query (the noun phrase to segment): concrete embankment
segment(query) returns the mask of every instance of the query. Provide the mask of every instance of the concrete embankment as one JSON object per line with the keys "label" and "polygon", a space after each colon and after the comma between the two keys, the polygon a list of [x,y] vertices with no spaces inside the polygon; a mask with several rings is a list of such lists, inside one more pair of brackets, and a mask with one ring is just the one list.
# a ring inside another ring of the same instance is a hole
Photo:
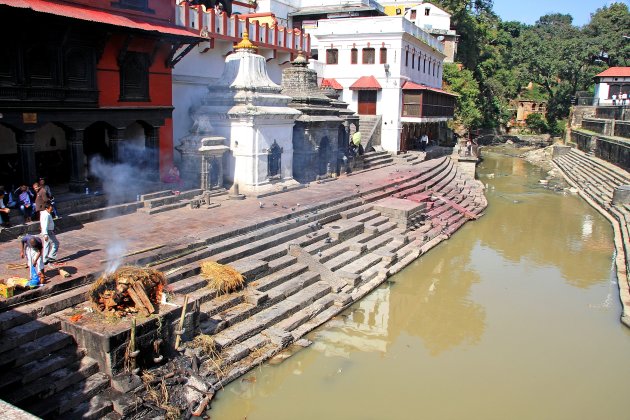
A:
{"label": "concrete embankment", "polygon": [[558,146],[554,149],[553,162],[560,170],[569,184],[576,188],[580,196],[609,220],[613,226],[616,255],[615,261],[620,297],[623,309],[621,317],[621,322],[630,327],[630,294],[628,278],[628,265],[630,248],[630,233],[629,229],[630,217],[630,202],[626,199],[616,199],[615,190],[622,186],[630,185],[630,174],[624,170],[607,162],[573,148]]}
{"label": "concrete embankment", "polygon": [[[300,193],[304,199],[283,213],[268,200],[269,214],[259,209],[231,223],[196,235],[194,240],[179,238],[175,221],[173,226],[173,242],[149,253],[131,256],[125,262],[149,265],[165,273],[169,281],[169,303],[161,305],[159,314],[137,319],[136,342],[147,368],[162,355],[171,356],[168,364],[151,368],[149,385],[162,382],[170,386],[170,401],[155,402],[146,387],[129,376],[119,377],[128,362],[129,320],[108,323],[100,315],[85,311],[87,285],[78,282],[77,287],[37,302],[19,302],[18,306],[0,313],[0,328],[2,332],[0,388],[1,397],[42,417],[90,418],[163,415],[169,409],[180,409],[182,415],[203,403],[218,388],[270,358],[374,289],[390,276],[451,235],[467,221],[479,217],[487,205],[481,184],[460,171],[449,157],[428,161],[416,166],[400,164],[334,182],[337,195],[325,195],[325,183],[306,191],[292,192],[293,203]],[[219,297],[200,274],[199,262],[208,259],[233,266],[246,276],[245,289]],[[184,356],[177,357],[173,345],[178,331],[187,343],[198,334],[210,336],[213,350],[189,347]],[[184,332],[177,330],[185,300]],[[312,197],[319,187],[323,198]],[[15,392],[18,384],[29,392]]]}

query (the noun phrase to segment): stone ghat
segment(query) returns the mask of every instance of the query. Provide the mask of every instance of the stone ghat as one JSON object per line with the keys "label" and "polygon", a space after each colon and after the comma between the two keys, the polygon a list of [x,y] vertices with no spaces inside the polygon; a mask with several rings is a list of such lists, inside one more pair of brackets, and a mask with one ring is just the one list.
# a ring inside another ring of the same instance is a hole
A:
{"label": "stone ghat", "polygon": [[630,259],[630,204],[613,200],[616,187],[624,185],[630,185],[630,174],[624,170],[603,160],[590,155],[573,148],[555,146],[553,162],[560,169],[568,183],[577,188],[579,195],[609,220],[613,226],[616,252],[616,263],[617,277],[623,309],[621,319],[622,323],[630,327],[630,285],[628,277],[628,263]]}
{"label": "stone ghat", "polygon": [[[271,221],[256,227],[221,233],[199,244],[166,251],[134,261],[163,271],[168,277],[173,302],[161,306],[159,315],[138,320],[136,331],[138,346],[146,359],[155,356],[153,345],[158,337],[165,343],[159,352],[167,356],[175,355],[173,345],[184,297],[188,296],[184,342],[201,332],[212,337],[221,356],[219,362],[199,353],[199,373],[209,387],[220,387],[273,356],[368,293],[429,249],[448,237],[468,220],[478,217],[486,206],[481,184],[458,171],[451,158],[441,158],[421,164],[413,173],[402,170],[391,184],[296,211],[291,218]],[[71,317],[84,312],[86,285],[51,297],[42,302],[30,303],[0,314],[0,367],[0,397],[41,417],[50,418],[115,418],[148,415],[150,411],[139,394],[144,388],[132,389],[110,378],[123,370],[129,333],[129,320],[114,323],[100,322],[86,314],[78,320]],[[245,275],[247,283],[243,290],[218,297],[199,274],[199,261],[209,258],[234,267]],[[391,200],[402,200],[401,205],[392,205]]]}

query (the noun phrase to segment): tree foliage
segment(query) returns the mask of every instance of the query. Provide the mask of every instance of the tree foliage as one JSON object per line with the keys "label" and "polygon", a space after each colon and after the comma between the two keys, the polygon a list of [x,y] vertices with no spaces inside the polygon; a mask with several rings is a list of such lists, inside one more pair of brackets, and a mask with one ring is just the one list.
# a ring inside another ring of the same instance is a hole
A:
{"label": "tree foliage", "polygon": [[[527,25],[517,22],[503,22],[492,10],[492,0],[439,0],[435,3],[452,14],[452,23],[460,36],[456,60],[468,70],[476,82],[478,93],[473,101],[468,90],[465,105],[460,106],[459,116],[466,118],[464,125],[471,127],[477,124],[487,127],[505,127],[513,114],[513,103],[516,98],[536,95],[537,100],[547,100],[549,130],[557,126],[557,122],[568,115],[572,98],[577,91],[592,90],[594,76],[609,66],[630,65],[630,41],[622,36],[630,34],[630,13],[626,4],[615,3],[596,10],[591,16],[590,23],[582,27],[574,26],[571,15],[555,13],[543,16],[533,25]],[[451,83],[450,76],[456,80],[468,77],[467,72],[457,75],[445,69],[445,81]],[[476,103],[479,113],[473,112],[468,108]],[[533,82],[533,90],[525,89]]]}
{"label": "tree foliage", "polygon": [[456,120],[461,124],[469,131],[480,126],[482,122],[482,116],[480,111],[478,101],[479,93],[479,86],[473,74],[470,70],[464,69],[460,70],[458,65],[446,63],[444,69],[444,80],[446,89],[459,95],[455,116]]}

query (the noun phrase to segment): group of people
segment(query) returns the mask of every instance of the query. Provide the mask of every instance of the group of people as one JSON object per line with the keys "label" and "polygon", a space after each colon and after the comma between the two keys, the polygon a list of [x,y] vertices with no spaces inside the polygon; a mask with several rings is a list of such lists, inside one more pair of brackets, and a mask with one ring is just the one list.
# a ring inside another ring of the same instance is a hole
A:
{"label": "group of people", "polygon": [[45,178],[40,178],[38,182],[33,183],[31,188],[24,184],[20,186],[15,190],[7,194],[4,187],[0,187],[0,215],[3,227],[10,227],[9,213],[11,208],[19,209],[23,217],[24,224],[39,219],[39,215],[45,210],[45,206],[48,201],[52,204],[54,218],[58,217],[57,211],[55,206],[54,197],[50,188],[45,182]]}
{"label": "group of people", "polygon": [[613,94],[611,98],[614,106],[618,105],[622,106],[626,106],[628,102],[628,93],[620,93],[619,95]]}

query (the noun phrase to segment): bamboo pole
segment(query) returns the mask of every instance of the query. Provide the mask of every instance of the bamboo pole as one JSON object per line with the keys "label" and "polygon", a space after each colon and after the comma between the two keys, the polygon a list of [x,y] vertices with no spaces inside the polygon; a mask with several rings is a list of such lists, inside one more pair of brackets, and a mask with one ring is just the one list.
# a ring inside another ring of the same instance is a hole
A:
{"label": "bamboo pole", "polygon": [[184,332],[183,325],[184,327],[184,323],[189,297],[188,295],[185,295],[184,302],[182,309],[180,320],[178,326],[178,331],[176,331],[176,335],[177,335],[175,343],[175,349],[178,351],[181,340],[181,336]]}

